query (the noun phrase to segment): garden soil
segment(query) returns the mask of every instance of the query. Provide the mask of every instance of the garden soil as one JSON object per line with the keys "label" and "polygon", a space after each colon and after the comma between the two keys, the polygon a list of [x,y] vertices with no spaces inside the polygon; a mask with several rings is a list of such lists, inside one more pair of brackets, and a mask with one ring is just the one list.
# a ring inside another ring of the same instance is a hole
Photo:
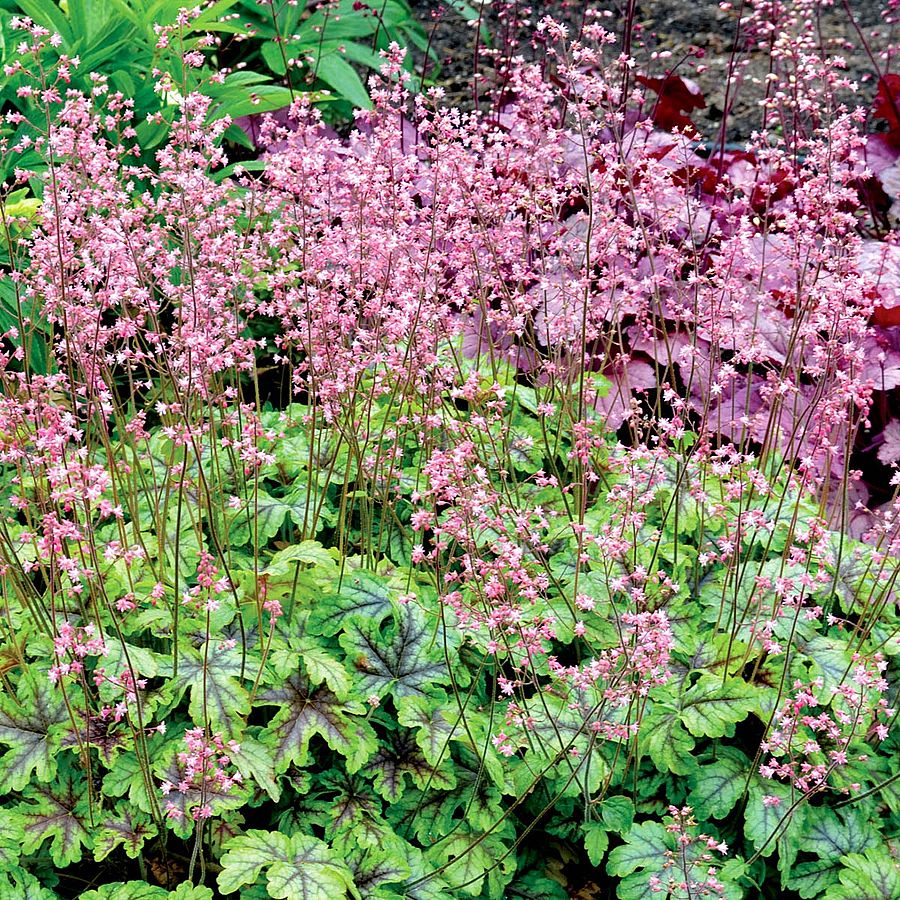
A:
{"label": "garden soil", "polygon": [[[719,139],[724,117],[726,141],[744,142],[759,125],[761,116],[757,100],[770,63],[766,50],[750,49],[735,37],[740,0],[723,9],[718,0],[649,0],[634,3],[634,54],[648,75],[659,76],[668,69],[697,82],[705,98],[707,107],[691,115],[699,131],[709,139]],[[835,0],[833,7],[821,10],[818,26],[823,52],[844,58],[848,77],[859,85],[855,101],[849,94],[847,102],[868,107],[874,96],[878,78],[888,67],[881,55],[891,35],[881,18],[882,3],[876,0]],[[464,107],[472,107],[472,75],[477,48],[485,46],[475,27],[448,10],[442,0],[414,0],[412,6],[427,30],[440,67],[434,81],[445,88],[449,102]],[[518,34],[525,56],[534,52],[528,45],[529,29],[546,14],[566,23],[573,34],[577,34],[587,8],[605,12],[604,26],[621,34],[628,2],[559,2],[530,3],[529,25],[520,28]],[[499,3],[483,3],[483,17],[495,47],[503,45],[507,29],[495,14]],[[730,91],[727,117],[725,87],[733,56],[746,61],[742,71],[742,84]],[[489,72],[489,61],[482,55],[478,72]],[[471,7],[479,9],[479,0],[469,0]],[[662,55],[650,62],[653,51]],[[695,58],[698,48],[703,58]]]}

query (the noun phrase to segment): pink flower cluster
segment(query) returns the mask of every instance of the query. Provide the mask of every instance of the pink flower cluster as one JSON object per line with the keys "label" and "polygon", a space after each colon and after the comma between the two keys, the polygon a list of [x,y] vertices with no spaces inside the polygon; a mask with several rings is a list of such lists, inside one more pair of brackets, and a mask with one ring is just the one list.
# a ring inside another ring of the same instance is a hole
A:
{"label": "pink flower cluster", "polygon": [[692,833],[697,824],[692,814],[692,808],[688,806],[680,808],[671,805],[668,810],[672,820],[666,827],[666,831],[675,836],[676,846],[674,850],[666,850],[662,875],[651,875],[649,883],[651,892],[657,894],[665,892],[666,897],[675,900],[690,900],[701,897],[726,897],[726,885],[717,878],[718,871],[714,863],[718,858],[715,854],[723,856],[728,853],[728,844],[708,835]]}
{"label": "pink flower cluster", "polygon": [[228,794],[234,786],[242,783],[242,777],[239,771],[228,772],[231,762],[230,753],[239,753],[240,747],[236,741],[223,742],[221,734],[207,735],[202,728],[197,727],[186,732],[184,738],[187,750],[177,753],[177,763],[182,776],[178,782],[163,781],[160,786],[163,795],[182,794],[183,802],[179,806],[170,799],[166,804],[167,815],[174,819],[180,819],[188,812],[197,821],[208,818],[214,813],[210,802],[212,795]]}
{"label": "pink flower cluster", "polygon": [[[882,674],[888,664],[877,652],[871,659],[855,658],[849,682],[840,684],[831,691],[825,691],[821,677],[807,684],[796,680],[791,696],[777,712],[761,749],[768,756],[760,766],[760,773],[764,778],[784,779],[805,795],[824,790],[832,777],[854,760],[865,761],[868,755],[859,752],[865,740],[884,741],[888,735],[888,723],[894,714],[884,695],[888,686]],[[859,784],[851,783],[838,789],[844,792],[858,790]]]}
{"label": "pink flower cluster", "polygon": [[131,670],[126,668],[122,670],[119,676],[107,675],[104,667],[95,667],[93,674],[94,684],[99,688],[103,685],[109,685],[117,692],[121,692],[122,698],[114,706],[106,705],[101,707],[99,715],[102,720],[110,719],[117,723],[123,720],[128,713],[128,704],[136,702],[138,698],[138,691],[143,690],[147,684],[147,679],[141,678],[135,679]]}
{"label": "pink flower cluster", "polygon": [[59,625],[56,636],[53,640],[53,650],[55,662],[48,672],[48,677],[51,683],[56,684],[64,677],[71,676],[78,680],[84,671],[84,659],[90,656],[106,656],[109,651],[102,635],[98,634],[93,622],[83,626],[74,626],[65,621]]}

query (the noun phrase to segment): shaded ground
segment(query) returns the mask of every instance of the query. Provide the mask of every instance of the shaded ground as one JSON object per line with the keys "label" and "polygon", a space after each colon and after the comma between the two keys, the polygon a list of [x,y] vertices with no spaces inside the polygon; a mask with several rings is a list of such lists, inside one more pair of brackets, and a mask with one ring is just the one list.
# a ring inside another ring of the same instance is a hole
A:
{"label": "shaded ground", "polygon": [[[734,0],[733,9],[721,9],[719,0],[634,0],[634,54],[641,63],[647,62],[646,73],[657,75],[669,68],[696,81],[706,97],[707,107],[692,116],[700,131],[710,137],[717,135],[724,115],[726,78],[732,59],[740,0]],[[818,27],[825,52],[845,58],[849,77],[859,83],[858,103],[868,105],[874,95],[877,75],[884,72],[886,63],[878,57],[891,38],[890,29],[881,20],[881,0],[836,0],[834,7],[820,11]],[[437,82],[446,88],[449,101],[466,107],[472,104],[472,75],[477,48],[484,46],[477,29],[447,9],[444,0],[413,0],[412,6],[431,35],[432,44],[442,63]],[[748,60],[743,71],[744,84],[731,95],[725,135],[731,141],[744,141],[761,121],[756,101],[761,87],[753,83],[764,81],[770,63],[767,51],[749,50],[739,38],[737,58]],[[575,34],[580,27],[586,7],[607,11],[606,27],[622,33],[629,0],[557,0],[530,4],[532,23],[549,14],[567,23]],[[470,6],[481,10],[494,46],[503,47],[513,35],[495,13],[501,3],[469,0]],[[527,44],[528,28],[521,28],[516,36],[526,54],[531,52]],[[482,74],[489,71],[490,61],[482,55],[478,69]],[[701,49],[703,59],[691,59],[692,47]],[[651,62],[648,57],[653,51],[669,55]]]}

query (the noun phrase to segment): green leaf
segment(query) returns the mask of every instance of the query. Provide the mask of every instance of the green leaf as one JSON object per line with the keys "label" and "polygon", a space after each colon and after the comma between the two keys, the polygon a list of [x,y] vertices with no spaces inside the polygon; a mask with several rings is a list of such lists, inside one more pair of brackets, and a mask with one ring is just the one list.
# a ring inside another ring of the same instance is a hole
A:
{"label": "green leaf", "polygon": [[802,838],[803,850],[827,859],[834,860],[846,854],[860,854],[878,845],[879,841],[877,832],[873,828],[869,816],[851,806],[839,812],[825,808],[817,808],[814,814],[809,816]]}
{"label": "green leaf", "polygon": [[697,764],[692,752],[696,743],[682,726],[679,712],[676,707],[668,703],[656,702],[641,723],[640,737],[646,739],[646,750],[650,755],[655,766],[661,771],[669,771],[679,775],[691,775]]}
{"label": "green leaf", "polygon": [[723,684],[721,679],[711,675],[704,675],[681,697],[681,720],[692,735],[717,738],[734,735],[734,725],[746,718],[755,705],[755,692],[753,686],[739,679],[729,679]]}
{"label": "green leaf", "polygon": [[520,868],[512,882],[506,888],[505,900],[569,900],[571,893],[564,888],[560,881],[553,878],[547,864],[552,861],[540,857],[534,864],[523,868],[521,857],[519,861]]}
{"label": "green leaf", "polygon": [[402,841],[399,850],[411,872],[411,877],[398,893],[402,900],[447,900],[452,895],[449,886],[445,880],[434,872],[434,868],[421,851],[405,841]]}
{"label": "green leaf", "polygon": [[275,777],[275,763],[272,748],[256,738],[263,730],[254,728],[242,736],[237,751],[230,750],[229,754],[234,765],[245,779],[250,779],[252,783],[263,789],[274,802],[278,802],[281,795],[281,788]]}
{"label": "green leaf", "polygon": [[447,755],[449,742],[461,726],[448,720],[446,712],[432,700],[418,695],[401,697],[397,703],[397,719],[401,724],[414,729],[416,741],[429,764],[436,766]]}
{"label": "green leaf", "polygon": [[[150,809],[150,803],[147,793],[147,786],[140,762],[134,751],[128,751],[117,756],[114,767],[104,774],[103,781],[103,793],[110,797],[120,797],[128,794],[129,802],[146,811]],[[155,755],[151,751],[151,758]]]}
{"label": "green leaf", "polygon": [[332,834],[347,833],[355,847],[377,846],[382,842],[382,834],[385,829],[385,823],[381,816],[381,803],[368,780],[357,773],[349,773],[342,767],[331,771],[321,778],[320,784],[331,797],[328,806],[329,817],[332,824]]}
{"label": "green leaf", "polygon": [[897,860],[882,846],[867,850],[865,854],[853,853],[841,857],[842,869],[839,874],[840,884],[831,886],[825,895],[825,900],[879,900],[900,897],[900,871],[897,867]]}
{"label": "green leaf", "polygon": [[709,818],[723,818],[731,811],[742,795],[748,778],[750,763],[746,756],[738,750],[731,748],[720,748],[714,760],[701,765],[690,777],[691,791],[687,800],[700,822]]}
{"label": "green leaf", "polygon": [[[400,801],[389,805],[385,813],[397,832],[405,835],[415,835],[420,842],[427,845],[450,833],[462,819],[472,827],[481,831],[488,831],[497,824],[497,811],[502,805],[502,795],[488,773],[491,766],[482,764],[481,755],[459,745],[454,752],[456,759],[451,771],[457,785],[453,789],[437,790],[442,781],[425,781],[427,789],[422,791],[404,790]],[[485,748],[486,758],[490,759],[491,748]]]}
{"label": "green leaf", "polygon": [[515,857],[494,834],[483,836],[463,826],[457,830],[447,839],[434,846],[427,854],[427,858],[437,865],[446,866],[442,874],[456,893],[478,896],[482,891],[486,877],[488,881],[487,895],[491,897],[505,896],[505,888],[515,871]]}
{"label": "green leaf", "polygon": [[22,842],[24,834],[22,825],[14,816],[7,813],[0,817],[0,870],[12,868],[19,860],[22,850]]}
{"label": "green leaf", "polygon": [[58,869],[80,860],[83,848],[91,849],[92,839],[86,825],[89,815],[89,806],[84,782],[70,774],[49,785],[28,785],[22,793],[27,802],[17,805],[16,812],[23,827],[23,849],[29,853],[34,852],[45,840],[50,839],[50,855]]}
{"label": "green leaf", "polygon": [[167,900],[171,894],[162,887],[152,886],[143,881],[109,883],[101,886],[96,889],[84,892],[80,896],[80,900]]}
{"label": "green leaf", "polygon": [[456,784],[450,769],[445,770],[429,764],[419,749],[411,732],[403,729],[388,736],[382,743],[375,754],[362,770],[364,774],[374,776],[374,789],[389,802],[394,803],[400,799],[405,787],[406,776],[410,777],[416,785],[422,788],[429,786],[433,788],[450,789]]}
{"label": "green leaf", "polygon": [[332,553],[325,549],[318,541],[304,540],[297,544],[293,544],[276,552],[272,557],[266,568],[266,573],[281,575],[285,574],[292,575],[298,566],[321,569],[327,578],[336,569],[337,561]]}
{"label": "green leaf", "polygon": [[276,857],[288,858],[291,850],[291,840],[287,835],[257,830],[251,830],[228,841],[221,861],[222,869],[217,878],[217,883],[220,891],[226,894],[231,893],[246,885],[256,883],[263,869],[269,865]]}
{"label": "green leaf", "polygon": [[332,749],[346,758],[351,769],[357,770],[373,752],[375,743],[371,727],[361,718],[366,708],[358,701],[342,701],[327,687],[314,688],[298,673],[288,678],[281,687],[266,690],[259,695],[257,702],[280,707],[272,721],[259,738],[262,742],[274,748],[274,762],[276,771],[284,771],[291,762],[301,767],[306,765],[309,743],[314,735],[321,735]]}
{"label": "green leaf", "polygon": [[[59,900],[58,895],[44,885],[32,874],[17,866],[7,867],[0,869],[0,897],[7,898],[11,900]],[[81,894],[81,899],[88,895]]]}
{"label": "green leaf", "polygon": [[184,882],[171,892],[161,887],[152,886],[142,881],[132,881],[127,883],[119,882],[103,885],[96,889],[80,894],[80,900],[212,900],[213,894],[210,888],[203,886],[197,886]]}
{"label": "green leaf", "polygon": [[263,869],[267,870],[267,884],[269,896],[281,900],[340,900],[350,894],[357,896],[349,869],[322,841],[308,835],[296,834],[290,837],[280,833],[251,830],[230,840],[221,859],[222,869],[217,879],[220,892],[228,894],[257,881]]}
{"label": "green leaf", "polygon": [[170,900],[213,900],[213,892],[211,888],[204,886],[199,886],[184,882],[168,895]]}
{"label": "green leaf", "polygon": [[104,636],[108,652],[104,659],[103,664],[108,672],[117,673],[121,671],[130,669],[135,676],[156,677],[160,670],[156,654],[145,648],[122,642],[115,638]]}
{"label": "green leaf", "polygon": [[109,855],[112,851],[121,846],[128,857],[134,859],[140,855],[145,841],[157,835],[157,829],[147,814],[125,802],[119,802],[116,806],[114,814],[107,815],[98,825],[94,840],[94,859],[99,862]]}
{"label": "green leaf", "polygon": [[310,683],[317,686],[324,682],[337,698],[342,700],[346,699],[350,691],[351,681],[346,669],[332,653],[318,646],[309,646],[301,650],[301,655]]}
{"label": "green leaf", "polygon": [[821,677],[823,684],[822,694],[826,696],[838,688],[844,681],[847,674],[852,668],[853,664],[851,652],[846,641],[839,640],[816,634],[813,638],[803,644],[802,648],[805,658],[812,662],[808,677]]}
{"label": "green leaf", "polygon": [[[779,857],[779,868],[784,872],[790,871],[801,845],[809,808],[802,805],[791,811],[792,803],[796,798],[790,787],[774,782],[755,778],[750,787],[747,805],[745,810],[744,833],[756,851],[760,852],[762,856],[770,856],[777,848]],[[777,797],[781,803],[774,806],[763,804],[763,797],[767,795]]]}
{"label": "green leaf", "polygon": [[347,862],[352,874],[353,882],[363,898],[384,896],[378,889],[382,886],[390,884],[400,884],[410,877],[411,871],[400,846],[403,842],[398,838],[394,837],[385,841],[383,845],[372,848],[356,847],[347,854]]}
{"label": "green leaf", "polygon": [[397,698],[414,695],[427,697],[436,685],[447,684],[450,679],[444,659],[443,648],[445,633],[440,626],[432,627],[415,607],[408,605],[402,609],[389,634],[385,635],[377,623],[350,623],[339,640],[347,655],[349,664],[359,673],[357,683],[363,693],[384,696],[389,693]]}
{"label": "green leaf", "polygon": [[592,866],[599,867],[608,847],[609,841],[607,830],[602,824],[595,822],[591,822],[582,826],[585,848]]}
{"label": "green leaf", "polygon": [[186,690],[190,690],[189,712],[195,724],[201,727],[209,726],[211,730],[220,732],[229,739],[239,736],[242,730],[244,717],[250,712],[249,694],[238,681],[241,670],[240,654],[236,651],[223,651],[210,642],[209,648],[186,646],[180,653],[178,673],[175,683],[176,696],[180,697]]}
{"label": "green leaf", "polygon": [[260,491],[251,507],[254,514],[254,523],[258,530],[260,543],[264,544],[279,534],[286,517],[290,512],[290,506],[279,499]]}
{"label": "green leaf", "polygon": [[204,92],[214,100],[211,116],[216,119],[226,115],[236,118],[247,115],[268,112],[288,106],[291,101],[291,94],[288,88],[274,84],[267,80],[265,76],[258,76],[252,81],[236,77],[251,74],[240,72],[226,76],[224,85],[208,84]]}
{"label": "green leaf", "polygon": [[324,82],[341,97],[360,109],[371,109],[372,105],[367,92],[356,70],[337,52],[331,52],[318,58],[313,68],[317,77]]}
{"label": "green leaf", "polygon": [[838,883],[838,876],[841,870],[839,856],[832,859],[821,859],[798,863],[792,869],[789,877],[786,882],[786,886],[790,889],[797,892],[804,900],[821,897],[830,886]]}
{"label": "green leaf", "polygon": [[55,778],[62,725],[67,719],[62,699],[49,683],[42,686],[38,682],[39,675],[23,675],[18,685],[16,699],[0,693],[0,742],[8,745],[10,749],[0,759],[0,793],[22,789],[30,782],[33,772],[38,781],[48,782]]}
{"label": "green leaf", "polygon": [[635,812],[634,804],[629,797],[622,796],[612,796],[603,800],[600,805],[600,813],[603,823],[608,830],[623,833],[628,831],[633,823]]}
{"label": "green leaf", "polygon": [[345,576],[337,593],[323,596],[313,611],[310,621],[310,630],[315,634],[333,636],[350,623],[356,621],[380,625],[386,617],[394,613],[395,606],[391,596],[398,592],[390,586],[387,578],[368,571],[359,571]]}
{"label": "green leaf", "polygon": [[629,875],[638,869],[647,868],[655,871],[662,868],[665,851],[672,848],[672,839],[660,822],[648,821],[634,826],[622,836],[626,844],[615,848],[610,852],[606,868],[608,874],[621,877]]}

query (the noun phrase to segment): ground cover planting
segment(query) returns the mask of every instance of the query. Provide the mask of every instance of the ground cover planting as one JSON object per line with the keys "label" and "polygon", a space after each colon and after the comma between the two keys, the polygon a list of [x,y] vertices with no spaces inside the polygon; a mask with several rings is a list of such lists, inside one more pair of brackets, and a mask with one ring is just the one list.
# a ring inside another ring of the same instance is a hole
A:
{"label": "ground cover planting", "polygon": [[[896,239],[900,81],[883,69],[867,94],[821,46],[817,1],[749,2],[736,14],[735,59],[749,46],[768,53],[769,76],[753,89],[761,123],[745,146],[699,132],[691,117],[706,101],[694,81],[641,55],[627,24],[589,8],[576,28],[531,10],[528,54],[498,51],[492,21],[477,5],[454,4],[493,55],[478,98],[463,110],[445,102],[426,30],[403,3],[290,6],[221,3],[189,11],[124,4],[117,19],[88,4],[21,1],[3,28],[5,69],[0,314],[0,897],[40,900],[507,898],[777,898],[883,900],[900,897],[898,729],[900,486],[900,251]],[[138,46],[131,69],[107,55],[74,58],[116,38]],[[526,12],[498,3],[501,24]]]}

